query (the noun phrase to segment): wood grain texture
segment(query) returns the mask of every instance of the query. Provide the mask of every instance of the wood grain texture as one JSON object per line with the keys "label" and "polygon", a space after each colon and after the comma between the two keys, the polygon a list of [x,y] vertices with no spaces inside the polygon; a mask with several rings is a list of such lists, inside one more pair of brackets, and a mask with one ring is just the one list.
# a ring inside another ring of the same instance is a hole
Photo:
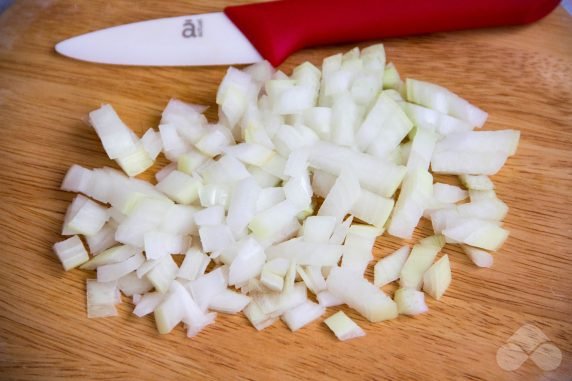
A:
{"label": "wood grain texture", "polygon": [[[85,279],[94,275],[79,271],[64,272],[50,249],[57,240],[66,207],[73,195],[57,190],[68,167],[74,162],[91,168],[110,164],[93,131],[81,121],[87,113],[104,102],[112,103],[126,123],[139,133],[158,123],[160,112],[170,97],[210,105],[209,118],[216,117],[215,91],[227,68],[145,68],[101,66],[71,60],[54,54],[53,45],[64,38],[116,24],[152,18],[220,10],[231,1],[155,1],[99,0],[81,1],[21,0],[0,16],[0,380],[100,379],[304,380],[571,380],[572,371],[572,137],[572,18],[561,8],[537,24],[523,27],[441,34],[384,41],[389,59],[395,62],[402,75],[437,82],[467,98],[491,114],[485,129],[517,128],[523,132],[519,151],[494,179],[498,194],[511,208],[506,224],[512,235],[497,255],[493,269],[476,269],[456,247],[448,245],[444,250],[452,259],[453,282],[442,302],[428,301],[430,313],[371,325],[355,313],[345,309],[367,332],[367,337],[345,343],[338,342],[321,321],[292,334],[281,321],[262,332],[256,332],[242,315],[222,316],[194,339],[187,339],[181,328],[166,336],[157,335],[152,317],[140,319],[131,314],[132,306],[125,299],[116,318],[87,320],[85,308]],[[503,371],[496,362],[496,351],[525,322],[538,326],[563,352],[562,364],[554,371],[544,372],[529,360],[516,372]],[[280,68],[287,71],[307,59],[319,66],[325,56],[351,48],[349,45],[305,50],[290,57]],[[376,259],[401,245],[399,240],[385,236],[376,242]],[[430,225],[424,222],[416,232],[416,238],[430,234]]]}

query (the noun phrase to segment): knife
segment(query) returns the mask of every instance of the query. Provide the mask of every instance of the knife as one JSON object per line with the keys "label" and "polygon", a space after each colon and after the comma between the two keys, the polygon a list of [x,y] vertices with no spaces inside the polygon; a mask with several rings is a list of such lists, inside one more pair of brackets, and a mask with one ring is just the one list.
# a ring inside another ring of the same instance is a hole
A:
{"label": "knife", "polygon": [[244,64],[257,62],[266,59],[276,67],[291,54],[303,48],[384,38],[425,34],[427,33],[531,23],[547,15],[559,4],[560,0],[330,0],[283,0],[226,7],[222,12],[156,19],[117,26],[74,37],[58,43],[54,49],[62,55],[81,60],[109,64],[155,66],[190,66]]}

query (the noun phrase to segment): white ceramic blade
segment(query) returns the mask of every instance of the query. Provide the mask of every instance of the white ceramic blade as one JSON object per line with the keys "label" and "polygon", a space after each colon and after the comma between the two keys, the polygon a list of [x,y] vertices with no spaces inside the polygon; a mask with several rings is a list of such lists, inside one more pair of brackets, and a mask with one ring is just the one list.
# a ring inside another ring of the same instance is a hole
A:
{"label": "white ceramic blade", "polygon": [[264,60],[242,32],[221,12],[204,14],[158,19],[126,24],[89,33],[68,39],[57,44],[55,48],[58,53],[73,58],[86,61],[109,64],[152,66],[192,66],[246,64]]}

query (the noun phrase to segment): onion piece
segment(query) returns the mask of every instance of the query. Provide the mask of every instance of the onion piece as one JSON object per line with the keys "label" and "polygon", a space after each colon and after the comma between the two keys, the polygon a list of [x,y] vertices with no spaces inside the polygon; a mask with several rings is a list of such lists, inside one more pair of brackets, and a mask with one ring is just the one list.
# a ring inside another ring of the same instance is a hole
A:
{"label": "onion piece", "polygon": [[259,307],[262,313],[272,316],[280,316],[286,311],[298,306],[307,301],[307,291],[305,286],[303,283],[297,282],[290,290],[284,290],[280,293],[274,292],[268,292],[263,294],[257,293],[254,297],[254,301]]}
{"label": "onion piece", "polygon": [[345,269],[350,269],[359,274],[363,275],[369,263],[373,258],[372,251],[376,238],[380,233],[377,228],[366,225],[355,224],[350,227],[343,246],[342,264],[341,267]]}
{"label": "onion piece", "polygon": [[65,240],[57,243],[53,245],[53,249],[65,270],[68,271],[85,263],[89,260],[89,256],[80,238],[76,235],[75,235]]}
{"label": "onion piece", "polygon": [[457,206],[457,210],[462,217],[472,217],[487,220],[495,220],[500,221],[505,218],[508,212],[508,206],[500,200],[496,198],[490,198],[477,201],[473,201]]}
{"label": "onion piece", "polygon": [[210,158],[197,150],[192,149],[188,149],[187,151],[179,156],[177,160],[176,167],[177,170],[190,175],[198,168],[206,162]]}
{"label": "onion piece", "polygon": [[282,319],[286,324],[290,330],[294,332],[303,327],[322,316],[325,312],[325,307],[310,301],[307,301],[287,311],[282,315]]}
{"label": "onion piece", "polygon": [[451,281],[451,270],[448,255],[444,255],[427,270],[423,276],[423,290],[437,300],[441,299],[446,290],[449,286]]}
{"label": "onion piece", "polygon": [[463,185],[470,190],[477,190],[481,191],[492,190],[494,189],[494,185],[488,176],[482,175],[471,175],[463,174],[458,176]]}
{"label": "onion piece", "polygon": [[336,219],[331,216],[310,216],[304,220],[304,223],[302,229],[302,234],[303,240],[307,242],[320,243],[327,243],[329,240],[336,226]]}
{"label": "onion piece", "polygon": [[159,133],[154,130],[155,129],[150,128],[145,132],[140,141],[149,158],[154,162],[163,148],[162,145],[162,141]]}
{"label": "onion piece", "polygon": [[389,234],[402,238],[411,238],[414,230],[423,214],[423,210],[427,207],[432,197],[433,188],[432,183],[433,178],[430,173],[424,170],[418,169],[408,173],[402,185],[402,189],[394,209],[388,229]]}
{"label": "onion piece", "polygon": [[399,105],[384,92],[382,92],[361,125],[357,133],[356,140],[358,148],[362,151],[366,151],[380,158],[384,157],[390,152],[395,149],[411,129],[413,125]]}
{"label": "onion piece", "polygon": [[118,283],[117,284],[120,291],[126,296],[130,296],[141,295],[146,293],[153,289],[153,285],[145,278],[139,278],[136,273],[136,271],[132,271],[118,279]]}
{"label": "onion piece", "polygon": [[332,127],[331,134],[331,141],[336,144],[342,146],[353,146],[354,142],[355,132],[361,121],[362,117],[360,109],[349,94],[344,93],[337,96],[332,106],[331,117],[331,123]]}
{"label": "onion piece", "polygon": [[161,223],[158,227],[158,230],[180,236],[194,235],[198,235],[198,230],[196,225],[194,222],[194,216],[197,212],[198,208],[193,206],[174,204],[167,208],[162,219]]}
{"label": "onion piece", "polygon": [[408,157],[407,166],[407,170],[410,171],[418,169],[428,170],[429,168],[433,152],[439,135],[427,129],[416,129],[415,132]]}
{"label": "onion piece", "polygon": [[431,160],[431,168],[434,173],[451,174],[494,175],[499,171],[506,161],[507,157],[506,153],[493,151],[487,152],[473,152],[451,151],[435,151]]}
{"label": "onion piece", "polygon": [[87,304],[87,312],[88,318],[96,318],[112,316],[116,316],[117,312],[115,305],[121,303],[121,297],[117,288],[117,281],[107,282],[98,282],[93,279],[87,279],[86,282]]}
{"label": "onion piece", "polygon": [[493,266],[492,265],[494,260],[493,256],[489,253],[483,250],[478,249],[467,245],[461,245],[463,250],[475,265],[479,267],[489,268]]}
{"label": "onion piece", "polygon": [[227,225],[220,224],[218,225],[206,225],[199,228],[199,233],[202,246],[203,250],[208,253],[211,252],[217,252],[223,250],[227,247],[235,242],[234,238],[230,229]]}
{"label": "onion piece", "polygon": [[93,177],[93,171],[85,168],[79,165],[73,164],[68,170],[62,182],[60,189],[70,192],[79,192],[88,195],[88,194]]}
{"label": "onion piece", "polygon": [[424,245],[422,241],[414,246],[401,271],[400,278],[400,287],[407,288],[420,289],[423,281],[423,275],[431,266],[439,251],[443,248],[444,244],[440,237],[432,236],[436,238],[431,242],[430,240],[426,240]]}
{"label": "onion piece", "polygon": [[455,203],[463,200],[468,197],[468,192],[463,190],[459,187],[441,183],[434,183],[433,186],[433,199],[439,203],[447,204],[450,203]]}
{"label": "onion piece", "polygon": [[476,127],[482,127],[487,119],[488,114],[445,88],[431,83],[407,78],[406,83],[406,87],[407,99],[412,102],[452,116],[466,121]]}
{"label": "onion piece", "polygon": [[322,274],[319,266],[307,266],[303,267],[301,266],[297,266],[297,272],[307,287],[312,293],[316,295],[320,292],[326,290],[326,282]]}
{"label": "onion piece", "polygon": [[264,329],[271,325],[278,320],[278,316],[270,316],[262,312],[259,306],[252,300],[243,311],[245,315],[253,326],[259,331]]}
{"label": "onion piece", "polygon": [[376,322],[396,318],[398,313],[396,305],[391,298],[359,275],[350,270],[334,267],[331,271],[328,277],[327,282],[328,291],[342,300],[349,306],[354,309],[371,322]]}
{"label": "onion piece", "polygon": [[234,285],[243,283],[259,275],[262,269],[266,259],[263,247],[252,237],[249,236],[240,242],[237,253],[230,266],[228,281],[229,285]]}
{"label": "onion piece", "polygon": [[191,281],[185,286],[190,293],[193,299],[202,310],[205,311],[214,297],[227,289],[228,281],[228,270],[227,266],[221,266],[210,272],[197,278],[197,279]]}
{"label": "onion piece", "polygon": [[193,246],[186,251],[185,257],[177,273],[177,278],[189,281],[191,281],[196,279],[205,273],[206,269],[210,262],[210,257],[202,252],[197,246]]}
{"label": "onion piece", "polygon": [[181,204],[190,204],[198,198],[199,192],[202,185],[200,180],[196,177],[192,177],[180,171],[174,170],[157,184],[157,189],[165,194],[175,201]]}
{"label": "onion piece", "polygon": [[477,190],[469,189],[469,197],[471,202],[475,202],[488,199],[495,199],[497,198],[496,193],[494,190]]}
{"label": "onion piece", "polygon": [[319,292],[316,296],[316,298],[320,304],[321,305],[325,307],[331,307],[340,305],[345,303],[341,299],[337,297],[325,289],[324,291]]}
{"label": "onion piece", "polygon": [[324,244],[319,243],[305,242],[299,238],[295,238],[270,247],[266,249],[266,254],[269,259],[279,258],[286,258],[300,265],[329,266],[336,265],[341,257],[343,250],[342,245],[328,243]]}
{"label": "onion piece", "polygon": [[133,256],[129,258],[124,261],[117,263],[99,266],[97,269],[97,278],[98,282],[106,282],[115,281],[128,274],[135,271],[145,262],[145,258],[140,251]]}
{"label": "onion piece", "polygon": [[257,239],[261,239],[261,240],[269,238],[273,236],[289,224],[299,211],[298,207],[288,200],[285,200],[255,215],[248,225],[249,228]]}
{"label": "onion piece", "polygon": [[339,224],[345,216],[359,197],[361,190],[359,182],[350,170],[343,169],[339,176],[330,190],[318,212],[318,216],[333,216]]}
{"label": "onion piece", "polygon": [[339,175],[343,168],[349,169],[359,180],[361,187],[386,197],[391,197],[403,179],[406,171],[405,167],[392,164],[369,155],[354,151],[346,147],[340,147],[329,143],[321,142],[317,142],[311,151],[309,161],[311,167],[322,170],[335,175]]}
{"label": "onion piece", "polygon": [[142,143],[138,142],[135,147],[135,150],[126,154],[122,155],[115,160],[124,172],[130,177],[132,177],[142,173],[152,166],[154,164],[154,160],[150,157]]}
{"label": "onion piece", "polygon": [[112,221],[108,221],[96,234],[89,236],[85,236],[91,255],[97,255],[103,251],[108,249],[116,244],[115,236],[116,224]]}
{"label": "onion piece", "polygon": [[207,225],[220,225],[224,223],[225,217],[225,211],[223,207],[219,205],[215,205],[201,210],[193,214],[193,218],[196,224],[200,227]]}
{"label": "onion piece", "polygon": [[394,200],[390,198],[386,198],[364,189],[362,189],[357,199],[352,206],[350,212],[353,215],[358,219],[369,224],[373,225],[377,228],[383,230],[384,227],[392,211],[395,204]]}
{"label": "onion piece", "polygon": [[377,287],[381,287],[399,279],[402,269],[406,262],[410,251],[409,246],[404,246],[391,254],[383,258],[377,262],[374,268],[374,285]]}
{"label": "onion piece", "polygon": [[158,292],[152,292],[144,294],[132,312],[138,317],[142,317],[154,311],[158,305],[162,302],[165,297],[165,294]]}
{"label": "onion piece", "polygon": [[425,301],[424,293],[415,289],[407,288],[400,288],[395,292],[394,299],[397,305],[399,314],[402,314],[412,316],[427,312],[428,308]]}
{"label": "onion piece", "polygon": [[177,125],[173,124],[160,124],[159,127],[159,131],[164,155],[171,161],[176,162],[181,155],[188,151],[191,147],[179,134],[178,130]]}
{"label": "onion piece", "polygon": [[331,135],[332,125],[332,109],[329,107],[313,107],[307,109],[303,111],[303,120],[304,124],[310,128],[323,140],[329,140]]}
{"label": "onion piece", "polygon": [[456,133],[448,135],[437,144],[435,148],[436,152],[454,151],[465,152],[483,153],[488,152],[497,152],[511,156],[515,154],[520,137],[520,132],[515,130],[497,130],[495,131],[471,131]]}
{"label": "onion piece", "polygon": [[137,248],[132,246],[126,245],[119,245],[104,251],[83,264],[80,268],[86,270],[95,270],[101,266],[122,262],[130,258],[136,254],[141,251]]}
{"label": "onion piece", "polygon": [[155,265],[149,270],[146,274],[147,279],[152,283],[156,290],[162,293],[167,292],[171,284],[175,278],[178,271],[178,267],[171,255],[167,255],[156,261]]}
{"label": "onion piece", "polygon": [[344,242],[348,232],[354,219],[353,215],[350,215],[341,223],[337,225],[332,234],[329,241],[330,244],[340,245]]}
{"label": "onion piece", "polygon": [[185,236],[162,232],[160,231],[150,230],[144,234],[144,247],[147,259],[152,260],[161,258],[166,255],[184,253],[189,247],[191,240],[189,236]]}
{"label": "onion piece", "polygon": [[434,131],[443,136],[458,132],[472,131],[473,127],[471,124],[465,121],[437,111],[411,103],[404,102],[400,104],[409,118],[417,128],[423,129],[427,129]]}
{"label": "onion piece", "polygon": [[334,333],[340,341],[344,341],[360,337],[365,336],[365,332],[352,320],[342,311],[339,311],[326,319],[325,318],[324,322]]}
{"label": "onion piece", "polygon": [[495,251],[500,248],[508,236],[509,232],[502,228],[492,221],[488,220],[482,220],[475,218],[459,218],[454,221],[455,225],[447,224],[447,227],[442,233],[445,237],[457,243],[461,243],[487,250]]}
{"label": "onion piece", "polygon": [[232,291],[226,288],[225,290],[211,298],[209,303],[208,308],[214,311],[230,314],[234,314],[241,311],[251,302],[251,298],[245,295]]}
{"label": "onion piece", "polygon": [[69,206],[65,217],[63,235],[72,235],[77,234],[92,235],[97,233],[104,225],[110,217],[105,208],[85,197],[79,194]]}
{"label": "onion piece", "polygon": [[260,276],[260,280],[261,284],[265,286],[269,290],[279,292],[283,290],[284,284],[284,277],[277,274],[269,270],[264,266],[261,272]]}
{"label": "onion piece", "polygon": [[268,187],[260,190],[257,198],[256,205],[256,212],[260,213],[276,205],[285,200],[285,193],[283,187]]}
{"label": "onion piece", "polygon": [[117,158],[135,151],[136,147],[136,140],[132,132],[121,120],[111,105],[105,104],[102,107],[89,113],[89,121],[102,143],[104,149],[110,159],[117,159]]}

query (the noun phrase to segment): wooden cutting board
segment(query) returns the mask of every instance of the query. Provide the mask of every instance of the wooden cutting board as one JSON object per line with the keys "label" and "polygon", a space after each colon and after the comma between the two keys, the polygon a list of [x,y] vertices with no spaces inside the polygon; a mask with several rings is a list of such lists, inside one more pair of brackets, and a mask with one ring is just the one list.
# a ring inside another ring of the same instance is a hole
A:
{"label": "wooden cutting board", "polygon": [[[385,380],[571,380],[572,376],[572,80],[572,17],[561,8],[540,22],[529,26],[384,40],[388,58],[395,63],[403,76],[439,82],[490,113],[486,129],[514,128],[523,131],[519,151],[494,178],[498,194],[511,208],[505,224],[512,234],[489,269],[477,269],[458,248],[448,244],[444,250],[452,261],[453,283],[440,303],[428,298],[429,314],[372,324],[347,308],[343,309],[368,333],[365,338],[339,343],[323,323],[316,322],[292,334],[281,321],[259,333],[241,316],[219,315],[216,323],[191,340],[180,327],[170,335],[158,336],[152,317],[140,319],[131,314],[132,305],[125,297],[118,317],[87,320],[85,308],[85,279],[95,276],[78,270],[64,272],[50,248],[58,239],[64,212],[73,195],[59,190],[60,182],[72,162],[91,168],[111,165],[91,128],[82,121],[88,112],[105,102],[112,103],[125,122],[138,133],[158,124],[161,110],[171,97],[211,106],[207,114],[212,121],[216,117],[215,92],[227,68],[144,68],[103,66],[71,60],[54,54],[53,45],[62,39],[108,26],[146,19],[222,10],[231,1],[158,1],[96,0],[85,1],[19,0],[0,17],[0,380],[96,379],[163,380],[299,380]],[[526,323],[539,328],[552,343],[535,351],[537,363],[546,369],[557,356],[556,350],[542,358],[542,349],[557,347],[563,357],[557,370],[545,371],[529,359],[516,371],[503,370],[498,362],[509,361],[500,349]],[[350,49],[352,45],[304,50],[290,57],[280,68],[287,72],[306,59],[319,66],[325,56]],[[399,247],[401,242],[385,235],[376,242],[376,259]],[[425,220],[415,234],[416,239],[432,232]]]}

